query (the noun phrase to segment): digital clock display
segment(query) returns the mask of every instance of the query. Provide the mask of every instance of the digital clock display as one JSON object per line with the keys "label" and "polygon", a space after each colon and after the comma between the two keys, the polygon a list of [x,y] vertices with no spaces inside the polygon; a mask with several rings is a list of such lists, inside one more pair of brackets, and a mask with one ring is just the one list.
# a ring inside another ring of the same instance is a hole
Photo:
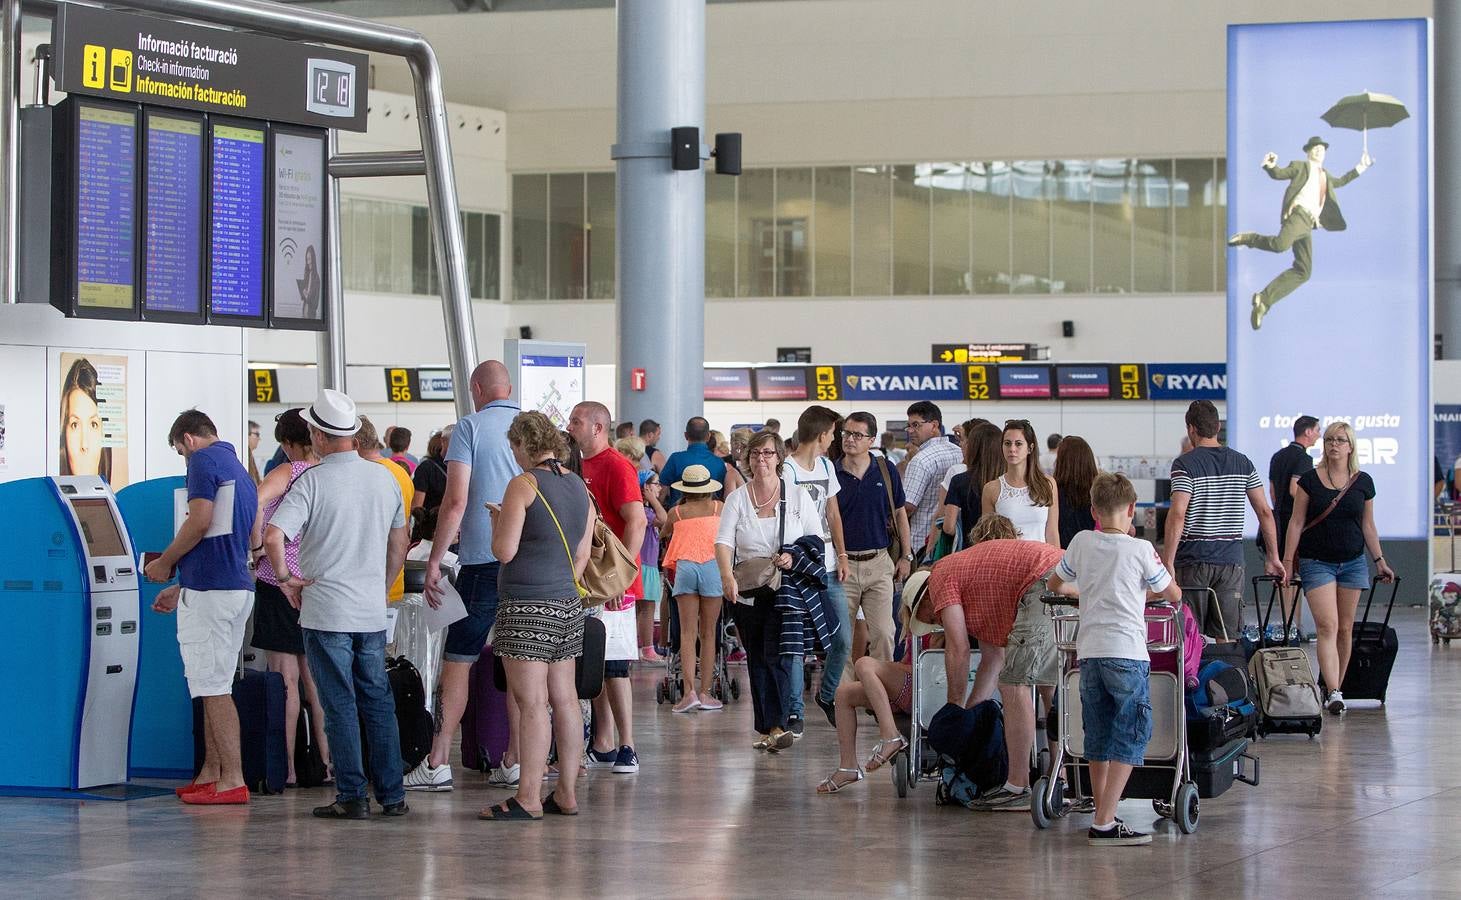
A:
{"label": "digital clock display", "polygon": [[355,113],[355,99],[356,71],[353,65],[334,60],[310,59],[308,65],[308,77],[309,93],[306,105],[308,111],[321,115],[340,117],[353,117]]}

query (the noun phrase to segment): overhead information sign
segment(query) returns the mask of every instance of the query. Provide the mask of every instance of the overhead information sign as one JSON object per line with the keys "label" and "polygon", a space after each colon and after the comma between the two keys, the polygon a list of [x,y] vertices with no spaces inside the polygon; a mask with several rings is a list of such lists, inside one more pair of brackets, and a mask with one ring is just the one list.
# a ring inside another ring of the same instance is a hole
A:
{"label": "overhead information sign", "polygon": [[708,368],[704,370],[703,393],[703,400],[741,400],[748,401],[753,398],[752,377],[750,368],[726,369],[712,369]]}
{"label": "overhead information sign", "polygon": [[210,147],[212,202],[209,300],[211,319],[224,318],[262,322],[264,315],[265,148],[264,129],[223,123],[212,120]]}
{"label": "overhead information sign", "polygon": [[932,344],[931,349],[931,362],[961,364],[975,362],[1017,362],[1043,359],[1048,358],[1048,348],[1028,343],[986,343],[949,344]]}
{"label": "overhead information sign", "polygon": [[1110,373],[1107,365],[1061,365],[1056,367],[1056,376],[1057,396],[1061,399],[1109,399],[1111,395]]}
{"label": "overhead information sign", "polygon": [[202,116],[150,110],[145,113],[145,199],[143,213],[145,256],[143,303],[145,319],[202,322],[204,180],[204,129]]}
{"label": "overhead information sign", "polygon": [[266,36],[72,4],[59,6],[52,39],[56,54],[53,75],[57,88],[63,91],[216,113],[364,132],[366,128],[368,59],[365,55]]}
{"label": "overhead information sign", "polygon": [[938,365],[874,365],[870,366],[841,366],[846,399],[889,400],[950,400],[966,398],[965,375],[958,367]]}
{"label": "overhead information sign", "polygon": [[1050,366],[999,366],[998,370],[999,392],[1000,399],[1048,399],[1052,398]]}
{"label": "overhead information sign", "polygon": [[756,395],[759,400],[806,400],[809,396],[807,380],[807,370],[803,368],[786,368],[782,369],[755,369]]}

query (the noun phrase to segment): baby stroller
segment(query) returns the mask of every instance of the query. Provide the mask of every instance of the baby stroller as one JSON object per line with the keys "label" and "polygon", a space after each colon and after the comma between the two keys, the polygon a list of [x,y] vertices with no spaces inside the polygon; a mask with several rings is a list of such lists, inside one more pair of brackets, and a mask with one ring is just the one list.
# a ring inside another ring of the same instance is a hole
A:
{"label": "baby stroller", "polygon": [[[656,700],[658,704],[677,703],[684,697],[679,616],[673,613],[670,617],[668,649],[665,674],[656,688]],[[730,674],[727,659],[730,651],[729,616],[723,607],[716,626],[717,648],[711,692],[714,698],[724,703],[732,699],[739,699],[741,690],[738,680]]]}

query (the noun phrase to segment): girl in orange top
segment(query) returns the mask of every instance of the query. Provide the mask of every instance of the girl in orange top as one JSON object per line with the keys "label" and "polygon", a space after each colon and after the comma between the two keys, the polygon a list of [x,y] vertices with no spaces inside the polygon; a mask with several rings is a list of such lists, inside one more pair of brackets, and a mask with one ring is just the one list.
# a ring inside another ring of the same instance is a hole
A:
{"label": "girl in orange top", "polygon": [[[681,502],[671,509],[661,532],[661,539],[669,543],[664,557],[666,570],[671,573],[672,591],[678,610],[680,629],[680,652],[684,697],[673,709],[675,713],[721,710],[723,704],[714,698],[711,688],[718,642],[716,631],[722,604],[723,588],[716,558],[714,541],[720,524],[722,504],[713,497],[722,484],[711,478],[707,466],[690,465],[672,487],[682,494]],[[699,690],[697,694],[697,656],[694,642],[699,637]]]}

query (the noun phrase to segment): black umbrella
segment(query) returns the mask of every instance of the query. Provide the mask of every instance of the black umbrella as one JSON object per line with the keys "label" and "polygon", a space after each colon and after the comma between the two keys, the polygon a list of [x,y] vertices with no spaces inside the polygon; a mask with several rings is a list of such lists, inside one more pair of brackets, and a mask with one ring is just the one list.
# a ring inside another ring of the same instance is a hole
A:
{"label": "black umbrella", "polygon": [[1389,95],[1366,91],[1361,93],[1343,97],[1320,117],[1333,127],[1364,131],[1364,151],[1367,155],[1367,131],[1369,127],[1390,127],[1410,116],[1402,101]]}

